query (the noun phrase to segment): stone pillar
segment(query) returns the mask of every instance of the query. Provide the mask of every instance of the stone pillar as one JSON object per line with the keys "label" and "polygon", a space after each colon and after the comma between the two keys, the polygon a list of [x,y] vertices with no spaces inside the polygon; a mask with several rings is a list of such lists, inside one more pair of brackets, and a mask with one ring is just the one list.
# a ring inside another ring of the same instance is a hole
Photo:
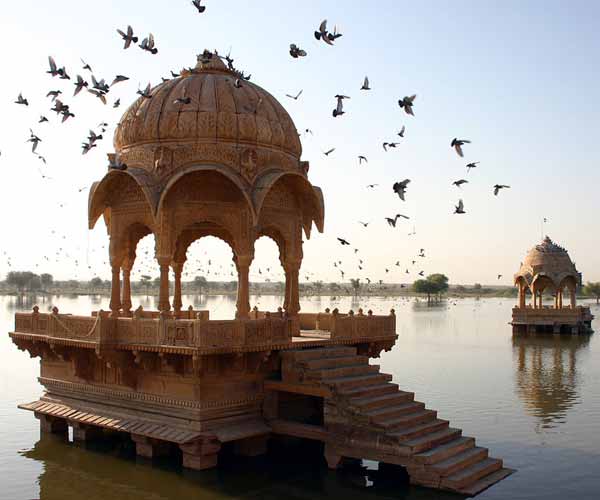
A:
{"label": "stone pillar", "polygon": [[136,453],[138,456],[150,459],[161,456],[166,456],[169,452],[169,443],[149,438],[145,436],[135,434],[131,434],[131,438],[136,447]]}
{"label": "stone pillar", "polygon": [[524,285],[521,281],[519,284],[519,308],[523,309],[524,308],[526,307],[526,300],[525,287]]}
{"label": "stone pillar", "polygon": [[342,461],[342,457],[330,444],[326,444],[324,451],[324,456],[327,462],[328,467],[331,469],[336,469],[340,466]]}
{"label": "stone pillar", "polygon": [[131,265],[128,263],[122,267],[123,288],[122,293],[122,306],[123,312],[130,316],[131,313],[132,304],[131,297],[131,286],[130,279],[131,269]]}
{"label": "stone pillar", "polygon": [[203,470],[216,467],[218,460],[218,455],[221,445],[219,441],[214,437],[208,437],[206,438],[199,438],[198,440],[188,443],[179,445],[180,448],[183,454],[183,466],[187,468],[198,470]]}
{"label": "stone pillar", "polygon": [[160,258],[159,256],[158,260],[160,271],[160,280],[159,299],[159,303],[158,308],[160,312],[169,312],[171,308],[169,300],[169,258]]}
{"label": "stone pillar", "polygon": [[531,304],[534,309],[537,308],[537,291],[534,285],[531,288],[532,302]]}
{"label": "stone pillar", "polygon": [[120,265],[112,262],[111,266],[112,274],[111,295],[110,304],[109,306],[112,312],[112,316],[118,316],[119,312],[121,309],[121,303],[120,280]]}
{"label": "stone pillar", "polygon": [[561,288],[558,292],[558,306],[561,310],[563,306],[563,289]]}
{"label": "stone pillar", "polygon": [[285,278],[285,287],[284,296],[283,309],[287,311],[289,306],[289,298],[290,284],[290,280],[288,271],[287,271],[284,266]]}
{"label": "stone pillar", "polygon": [[576,306],[576,290],[574,287],[569,289],[570,293],[570,300],[571,308],[575,308]]}
{"label": "stone pillar", "polygon": [[73,432],[73,441],[78,442],[83,442],[101,439],[103,435],[102,429],[99,427],[86,425],[75,422],[72,424]]}
{"label": "stone pillar", "polygon": [[65,436],[69,435],[68,434],[68,426],[66,420],[35,412],[35,417],[39,419],[40,423],[40,432],[43,434],[57,434]]}
{"label": "stone pillar", "polygon": [[237,255],[235,259],[238,273],[237,305],[236,314],[236,319],[245,319],[249,317],[250,308],[249,297],[249,268],[253,259],[252,256],[246,255],[241,256]]}
{"label": "stone pillar", "polygon": [[174,274],[174,288],[173,309],[175,313],[180,313],[182,309],[182,301],[181,294],[182,296],[181,283],[181,278],[183,267],[183,263],[173,263],[172,267]]}
{"label": "stone pillar", "polygon": [[556,291],[554,299],[554,308],[557,309],[558,309],[558,291]]}
{"label": "stone pillar", "polygon": [[300,310],[299,297],[299,272],[301,261],[288,260],[285,264],[286,278],[286,293],[287,303],[285,309],[289,316],[294,316],[298,314]]}

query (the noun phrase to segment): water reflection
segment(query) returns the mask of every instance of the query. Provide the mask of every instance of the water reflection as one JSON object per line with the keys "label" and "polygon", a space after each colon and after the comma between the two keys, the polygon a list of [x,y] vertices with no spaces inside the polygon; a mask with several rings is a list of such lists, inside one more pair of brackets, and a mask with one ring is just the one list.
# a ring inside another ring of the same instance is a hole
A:
{"label": "water reflection", "polygon": [[275,444],[267,457],[251,459],[236,458],[226,453],[219,468],[201,472],[185,470],[168,461],[151,461],[136,459],[134,445],[127,440],[117,436],[110,442],[95,447],[88,445],[84,448],[66,443],[55,436],[43,436],[30,451],[21,452],[23,456],[44,464],[38,479],[40,500],[69,499],[104,500],[108,498],[136,500],[199,498],[204,499],[246,498],[261,499],[363,499],[448,500],[460,498],[453,494],[411,487],[407,483],[407,478],[400,468],[386,468],[379,471],[371,462],[369,467],[358,463],[337,473],[328,471],[322,457],[322,451],[315,443],[297,447],[293,453],[282,454],[282,449]]}
{"label": "water reflection", "polygon": [[513,358],[516,365],[516,380],[517,392],[525,404],[527,411],[539,420],[539,430],[553,428],[565,422],[569,410],[574,406],[580,403],[580,396],[577,389],[580,377],[577,371],[577,358],[578,352],[589,345],[589,336],[577,335],[541,335],[514,335],[512,340],[513,346]]}

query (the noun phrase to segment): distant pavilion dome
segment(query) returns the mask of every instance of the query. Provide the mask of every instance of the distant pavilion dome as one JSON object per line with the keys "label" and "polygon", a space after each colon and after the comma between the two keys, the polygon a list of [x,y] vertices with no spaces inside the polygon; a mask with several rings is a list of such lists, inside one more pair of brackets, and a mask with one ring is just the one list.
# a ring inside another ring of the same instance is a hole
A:
{"label": "distant pavilion dome", "polygon": [[530,287],[537,280],[542,280],[556,289],[561,288],[567,279],[579,282],[579,274],[566,249],[552,241],[547,235],[541,243],[533,247],[528,253],[518,272],[515,276],[515,283],[521,280],[525,281],[526,285]]}

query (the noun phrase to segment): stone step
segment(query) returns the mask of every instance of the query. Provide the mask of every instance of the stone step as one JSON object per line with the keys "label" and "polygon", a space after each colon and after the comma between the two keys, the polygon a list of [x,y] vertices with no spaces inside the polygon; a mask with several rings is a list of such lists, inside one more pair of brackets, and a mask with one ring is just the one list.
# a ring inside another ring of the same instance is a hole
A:
{"label": "stone step", "polygon": [[334,378],[338,378],[357,375],[364,375],[379,372],[379,365],[370,365],[358,364],[356,365],[346,366],[322,369],[308,371],[307,376],[312,379],[317,379],[324,380]]}
{"label": "stone step", "polygon": [[350,400],[350,404],[362,409],[363,411],[385,407],[392,405],[408,403],[414,400],[414,393],[401,391],[398,391],[380,395],[373,395],[369,394],[365,396],[357,397],[352,397]]}
{"label": "stone step", "polygon": [[449,476],[442,479],[441,486],[450,489],[459,490],[471,485],[480,479],[492,473],[502,469],[502,460],[491,458],[486,458],[461,470],[460,470]]}
{"label": "stone step", "polygon": [[445,420],[436,419],[425,423],[403,429],[390,432],[387,432],[388,435],[397,439],[400,444],[407,446],[410,446],[405,442],[423,436],[447,429],[449,426],[449,422]]}
{"label": "stone step", "polygon": [[396,394],[398,393],[398,384],[387,382],[385,383],[377,384],[360,387],[339,388],[338,391],[341,395],[352,398],[356,398],[368,396],[378,397],[380,396]]}
{"label": "stone step", "polygon": [[403,440],[402,445],[412,448],[414,454],[429,450],[457,439],[461,437],[462,433],[462,430],[448,427],[448,422],[445,422],[446,426],[438,429],[432,432],[426,433],[411,439]]}
{"label": "stone step", "polygon": [[426,464],[435,464],[464,451],[473,448],[475,445],[475,439],[471,437],[461,437],[445,444],[444,444],[414,455],[413,458],[416,462]]}
{"label": "stone step", "polygon": [[352,356],[356,356],[357,351],[355,347],[339,346],[341,347],[315,348],[311,348],[295,350],[283,351],[283,355],[292,357],[296,361],[304,361],[328,358],[328,359],[335,358],[340,358]]}
{"label": "stone step", "polygon": [[488,456],[488,448],[474,447],[473,448],[463,451],[436,464],[430,465],[431,470],[443,477],[451,475],[487,458]]}
{"label": "stone step", "polygon": [[360,364],[369,364],[369,357],[365,356],[353,355],[355,356],[348,356],[329,358],[312,359],[304,362],[303,363],[309,371],[310,370],[333,368],[345,366],[350,366]]}
{"label": "stone step", "polygon": [[321,379],[324,383],[335,386],[338,388],[347,388],[364,387],[372,385],[376,385],[385,382],[391,381],[393,375],[378,373],[372,374],[351,376],[335,378]]}
{"label": "stone step", "polygon": [[391,418],[387,417],[378,419],[374,419],[377,424],[385,428],[387,432],[413,427],[417,425],[436,420],[437,415],[437,411],[433,410],[421,410],[408,414]]}
{"label": "stone step", "polygon": [[468,496],[474,496],[480,493],[491,486],[502,480],[514,472],[514,470],[506,468],[501,469],[488,475],[480,479],[474,483],[466,487],[459,490],[459,492]]}
{"label": "stone step", "polygon": [[362,413],[369,416],[376,422],[392,419],[396,417],[425,410],[425,403],[410,401],[410,402],[397,404],[391,404],[387,406],[368,410],[362,410]]}

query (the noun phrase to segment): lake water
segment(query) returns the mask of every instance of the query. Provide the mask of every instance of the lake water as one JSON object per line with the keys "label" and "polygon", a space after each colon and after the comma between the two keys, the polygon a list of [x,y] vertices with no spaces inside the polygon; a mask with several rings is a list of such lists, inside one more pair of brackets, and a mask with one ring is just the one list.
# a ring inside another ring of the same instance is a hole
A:
{"label": "lake water", "polygon": [[[416,398],[471,436],[518,472],[480,495],[480,499],[591,499],[600,496],[600,341],[598,335],[575,337],[541,336],[513,338],[508,322],[514,299],[456,300],[429,307],[412,299],[343,299],[334,303],[327,298],[302,299],[303,311],[317,311],[328,307],[373,309],[377,313],[396,308],[398,341],[394,349],[375,361],[405,390],[415,391]],[[30,412],[17,410],[16,404],[36,400],[43,391],[37,380],[40,362],[17,350],[6,334],[14,328],[14,311],[31,309],[33,303],[18,304],[15,297],[2,296],[0,306],[0,499],[133,499],[252,499],[389,498],[424,499],[457,498],[437,491],[407,486],[377,474],[375,464],[365,462],[365,468],[336,473],[328,471],[315,454],[309,461],[303,455],[275,454],[259,459],[233,461],[224,468],[203,472],[190,472],[166,463],[149,463],[137,460],[130,445],[114,443],[88,449],[46,438],[40,441],[38,422]],[[92,309],[108,308],[108,298],[62,297],[38,301],[42,312],[56,304],[63,313],[88,314]],[[184,297],[184,304],[210,309],[212,318],[232,318],[235,305],[234,297]],[[272,310],[280,304],[280,297],[251,297],[251,304]],[[153,298],[135,297],[134,307],[154,308]],[[600,318],[600,308],[591,303],[593,314]],[[600,330],[600,320],[594,321],[593,329]]]}

